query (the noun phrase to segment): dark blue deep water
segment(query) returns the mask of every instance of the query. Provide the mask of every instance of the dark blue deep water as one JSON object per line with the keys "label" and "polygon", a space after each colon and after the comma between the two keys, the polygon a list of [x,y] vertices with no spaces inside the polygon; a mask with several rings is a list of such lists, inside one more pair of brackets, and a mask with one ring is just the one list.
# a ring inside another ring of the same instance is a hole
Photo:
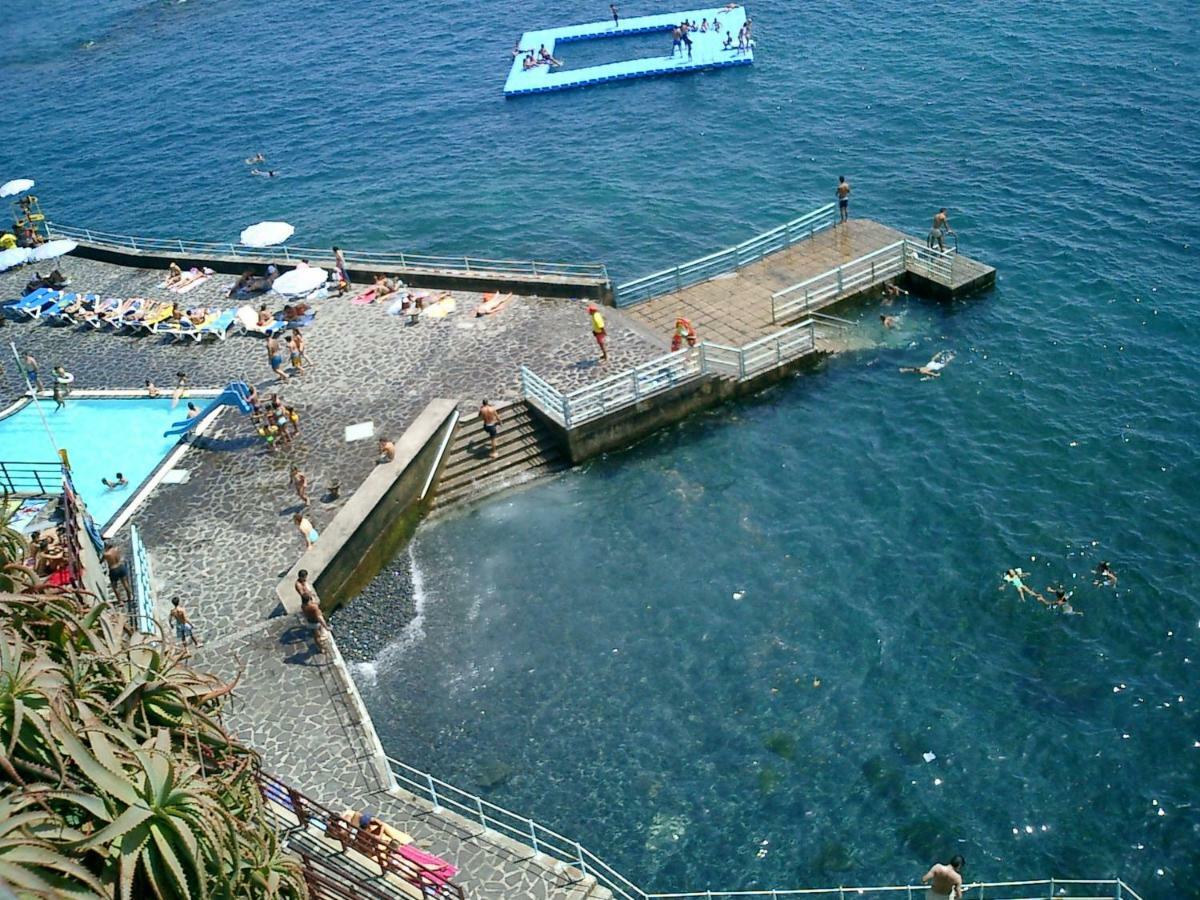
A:
{"label": "dark blue deep water", "polygon": [[[965,852],[973,879],[1123,875],[1150,897],[1195,896],[1200,879],[1200,612],[1198,594],[1200,351],[1194,292],[1200,231],[1200,7],[1166,0],[990,3],[754,2],[758,48],[754,67],[505,102],[499,90],[517,30],[602,15],[607,7],[530,3],[112,2],[87,6],[59,1],[15,6],[0,27],[0,75],[5,85],[0,178],[33,176],[54,219],[114,231],[225,240],[262,217],[294,221],[299,244],[603,261],[625,278],[718,248],[829,200],[838,173],[854,183],[853,212],[921,233],[934,207],[947,205],[965,251],[998,265],[1002,279],[990,296],[954,305],[901,304],[902,327],[886,339],[865,327],[861,348],[744,404],[696,418],[633,449],[423,529],[412,549],[424,612],[403,640],[361,671],[365,696],[391,753],[575,837],[644,886],[661,890],[909,881],[936,855]],[[1003,570],[1020,564],[1037,588],[1064,581],[1083,616],[1058,615],[997,589]],[[895,371],[946,347],[958,353],[941,380],[923,382]],[[1117,590],[1093,588],[1088,570],[1109,558],[1121,576]],[[241,159],[261,149],[282,177],[249,178]]]}

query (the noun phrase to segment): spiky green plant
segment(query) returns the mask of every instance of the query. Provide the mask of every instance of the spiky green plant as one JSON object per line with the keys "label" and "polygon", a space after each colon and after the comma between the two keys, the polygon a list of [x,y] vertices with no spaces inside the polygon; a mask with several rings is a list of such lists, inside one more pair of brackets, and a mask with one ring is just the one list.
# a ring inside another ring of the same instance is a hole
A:
{"label": "spiky green plant", "polygon": [[0,786],[0,878],[22,897],[185,898],[189,899],[302,898],[307,894],[298,867],[281,849],[267,821],[255,778],[260,763],[256,754],[233,738],[220,724],[221,707],[232,686],[186,665],[180,651],[136,634],[119,611],[72,592],[38,593],[37,577],[19,563],[27,550],[19,535],[0,523]]}

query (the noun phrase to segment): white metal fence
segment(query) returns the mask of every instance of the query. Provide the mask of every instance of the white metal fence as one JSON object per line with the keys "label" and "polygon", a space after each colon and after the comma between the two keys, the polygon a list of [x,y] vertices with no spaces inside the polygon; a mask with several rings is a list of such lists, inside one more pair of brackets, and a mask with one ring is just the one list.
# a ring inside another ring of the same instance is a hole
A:
{"label": "white metal fence", "polygon": [[[926,888],[920,885],[802,889],[652,893],[642,889],[579,843],[535,821],[454,786],[427,773],[389,757],[388,761],[397,782],[404,789],[430,803],[437,811],[448,810],[491,831],[515,840],[563,867],[573,867],[582,876],[590,876],[622,900],[715,900],[751,900],[755,898],[808,898],[812,900],[925,900]],[[964,892],[965,900],[1143,900],[1140,896],[1121,880],[1046,879],[1030,881],[968,883]]]}
{"label": "white metal fence", "polygon": [[731,247],[675,267],[663,270],[618,286],[615,291],[615,302],[618,307],[624,307],[710,279],[717,275],[736,270],[765,256],[796,243],[836,224],[837,216],[835,204],[829,204],[807,214]]}
{"label": "white metal fence", "polygon": [[948,286],[953,284],[956,252],[933,250],[917,242],[905,239],[886,246],[864,256],[773,293],[771,300],[773,322],[780,323],[810,314],[847,296],[869,289],[906,272],[911,272]]}
{"label": "white metal fence", "polygon": [[[47,230],[51,237],[71,239],[102,247],[146,253],[195,257],[236,257],[253,263],[294,262],[304,259],[329,266],[333,265],[332,250],[282,246],[263,249],[238,244],[138,237],[110,233],[47,222]],[[608,283],[607,268],[602,264],[581,264],[485,259],[463,256],[449,257],[414,254],[343,250],[347,265],[352,268],[396,268],[410,270],[445,271],[518,276],[553,276]]]}
{"label": "white metal fence", "polygon": [[526,367],[521,367],[521,386],[526,399],[557,423],[568,429],[637,403],[656,394],[703,377],[720,376],[743,380],[779,366],[815,350],[815,323],[810,319],[741,347],[735,348],[709,342],[701,342],[697,348],[677,351],[657,358],[632,369],[566,394],[562,393]]}

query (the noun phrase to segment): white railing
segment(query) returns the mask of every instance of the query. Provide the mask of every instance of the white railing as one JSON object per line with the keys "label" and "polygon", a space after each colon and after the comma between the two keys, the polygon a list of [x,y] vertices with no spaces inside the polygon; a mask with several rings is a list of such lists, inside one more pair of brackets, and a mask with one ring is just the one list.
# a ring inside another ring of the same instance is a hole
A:
{"label": "white railing", "polygon": [[[753,898],[817,898],[831,900],[924,900],[927,888],[922,885],[801,889],[651,893],[642,889],[579,843],[525,816],[520,815],[463,790],[388,756],[388,761],[397,783],[405,790],[429,802],[436,812],[447,810],[478,824],[487,831],[498,833],[527,846],[534,852],[555,861],[560,872],[564,866],[575,869],[579,880],[589,876],[623,900],[687,900],[691,898],[742,900]],[[969,883],[964,890],[965,900],[1143,900],[1140,896],[1120,879],[1089,880],[1071,879],[1046,879],[1030,881]]]}
{"label": "white railing", "polygon": [[837,221],[836,204],[829,204],[736,245],[681,265],[654,273],[618,286],[615,292],[615,302],[618,307],[627,306],[713,278],[717,275],[736,270],[781,249],[813,236],[818,232],[835,225]]}
{"label": "white railing", "polygon": [[[105,248],[153,254],[176,255],[188,257],[234,257],[255,263],[296,262],[303,259],[333,267],[332,250],[282,246],[270,248],[255,248],[239,244],[139,237],[109,233],[47,222],[47,230],[51,237],[72,239]],[[430,270],[518,276],[524,275],[565,277],[608,283],[607,268],[602,264],[580,264],[486,259],[462,256],[449,257],[402,253],[343,250],[348,267],[369,269],[378,267],[411,270]]]}
{"label": "white railing", "polygon": [[624,900],[646,900],[647,894],[580,844],[526,817],[519,815],[396,760],[387,758],[397,783],[404,789],[428,801],[436,811],[447,809],[467,819],[478,823],[485,829],[502,834],[530,847],[537,854],[543,854],[561,864],[575,868],[579,879],[589,875]]}
{"label": "white railing", "polygon": [[953,284],[955,252],[933,250],[915,241],[904,239],[776,292],[771,297],[773,323],[785,322],[811,313],[846,297],[870,289],[907,271],[948,286]]}
{"label": "white railing", "polygon": [[656,394],[704,377],[719,376],[745,380],[777,367],[815,350],[815,322],[806,320],[741,347],[734,348],[706,341],[694,349],[673,352],[629,370],[564,395],[527,367],[522,366],[520,372],[522,391],[526,399],[554,421],[568,429],[637,403]]}
{"label": "white railing", "polygon": [[870,288],[905,272],[905,240],[891,244],[857,259],[773,293],[771,301],[773,323],[784,322],[812,312],[835,302],[843,296]]}

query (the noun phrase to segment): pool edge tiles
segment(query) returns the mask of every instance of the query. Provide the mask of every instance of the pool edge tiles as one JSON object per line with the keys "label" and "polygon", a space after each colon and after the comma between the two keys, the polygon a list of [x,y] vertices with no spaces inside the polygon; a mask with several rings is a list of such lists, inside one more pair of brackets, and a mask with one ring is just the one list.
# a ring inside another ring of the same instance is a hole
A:
{"label": "pool edge tiles", "polygon": [[505,96],[517,96],[569,89],[621,80],[752,64],[755,58],[752,47],[743,52],[722,49],[722,31],[736,37],[747,18],[745,6],[738,6],[732,9],[722,7],[691,10],[622,19],[617,26],[609,20],[562,27],[527,31],[522,36],[518,46],[524,50],[537,50],[543,45],[553,57],[557,44],[667,31],[683,20],[721,20],[720,28],[704,32],[692,32],[693,52],[690,57],[678,56],[646,57],[630,59],[572,70],[561,71],[540,65],[528,70],[523,69],[523,57],[519,54],[514,57],[504,88]]}

